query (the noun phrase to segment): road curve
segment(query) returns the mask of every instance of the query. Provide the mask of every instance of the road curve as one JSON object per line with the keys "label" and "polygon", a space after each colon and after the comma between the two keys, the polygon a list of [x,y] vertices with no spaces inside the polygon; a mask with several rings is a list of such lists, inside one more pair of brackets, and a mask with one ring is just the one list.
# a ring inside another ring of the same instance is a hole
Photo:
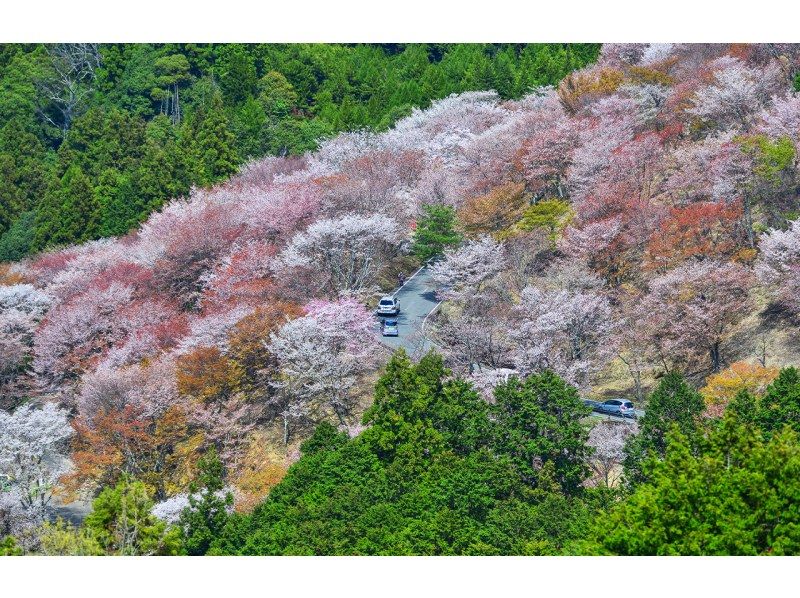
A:
{"label": "road curve", "polygon": [[424,327],[427,316],[438,306],[439,302],[435,296],[435,284],[430,274],[428,265],[421,268],[400,287],[391,294],[400,301],[400,313],[397,318],[399,334],[397,337],[380,337],[383,343],[393,350],[404,348],[409,355],[420,356],[435,346],[424,334]]}
{"label": "road curve", "polygon": [[[401,311],[397,318],[399,333],[398,337],[386,337],[380,336],[381,342],[393,350],[403,347],[410,356],[419,357],[436,346],[425,334],[425,327],[426,319],[440,304],[435,295],[436,285],[431,276],[429,266],[425,265],[416,272],[399,288],[391,294],[399,300]],[[607,419],[625,419],[611,415],[592,412],[591,417]],[[644,410],[636,409],[637,418],[641,419],[644,414]]]}

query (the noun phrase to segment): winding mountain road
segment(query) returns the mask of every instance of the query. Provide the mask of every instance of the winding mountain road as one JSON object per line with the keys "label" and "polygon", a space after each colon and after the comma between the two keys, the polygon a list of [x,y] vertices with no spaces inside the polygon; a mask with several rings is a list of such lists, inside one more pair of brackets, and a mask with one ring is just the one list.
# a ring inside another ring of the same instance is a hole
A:
{"label": "winding mountain road", "polygon": [[395,337],[381,337],[381,341],[393,350],[404,348],[409,355],[422,355],[435,346],[433,342],[425,336],[424,329],[427,317],[438,307],[439,303],[435,296],[435,284],[430,274],[428,265],[421,268],[391,295],[399,300],[400,312],[397,318],[399,335]]}
{"label": "winding mountain road", "polygon": [[[437,345],[425,335],[425,326],[428,318],[440,304],[435,295],[436,285],[430,273],[429,265],[425,265],[415,272],[402,286],[395,290],[392,295],[400,301],[400,313],[397,317],[399,333],[397,337],[388,337],[380,336],[382,343],[393,350],[403,348],[411,356],[421,356]],[[592,412],[591,417],[616,420],[625,419],[614,415]],[[636,408],[636,414],[639,419],[644,415],[644,411]]]}

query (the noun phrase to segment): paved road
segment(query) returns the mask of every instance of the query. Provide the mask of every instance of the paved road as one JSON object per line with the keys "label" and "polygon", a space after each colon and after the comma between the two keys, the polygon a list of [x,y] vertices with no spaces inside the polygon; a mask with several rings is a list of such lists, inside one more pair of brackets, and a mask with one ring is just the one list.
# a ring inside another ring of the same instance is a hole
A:
{"label": "paved road", "polygon": [[92,510],[92,505],[91,501],[79,499],[68,504],[64,504],[54,497],[50,509],[52,517],[59,517],[73,524],[78,525],[82,523],[85,518]]}
{"label": "paved road", "polygon": [[392,295],[400,301],[400,313],[398,319],[399,337],[380,337],[383,343],[393,349],[404,348],[409,355],[422,355],[435,345],[424,335],[423,327],[426,317],[436,308],[439,303],[435,297],[435,285],[430,275],[429,268],[425,266],[407,280],[403,286],[396,290]]}

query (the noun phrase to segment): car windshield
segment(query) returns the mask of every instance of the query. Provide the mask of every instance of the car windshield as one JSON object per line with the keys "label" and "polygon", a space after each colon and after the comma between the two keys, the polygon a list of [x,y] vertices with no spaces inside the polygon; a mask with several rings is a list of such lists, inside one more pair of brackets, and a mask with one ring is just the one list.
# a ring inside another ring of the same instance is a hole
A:
{"label": "car windshield", "polygon": [[381,305],[393,305],[394,301],[391,299],[382,299],[380,302]]}
{"label": "car windshield", "polygon": [[390,326],[395,326],[397,325],[397,321],[393,320],[388,320],[386,321],[385,322],[385,326],[389,327]]}
{"label": "car windshield", "polygon": [[629,408],[633,408],[633,404],[629,401],[626,401],[622,404],[626,407]]}

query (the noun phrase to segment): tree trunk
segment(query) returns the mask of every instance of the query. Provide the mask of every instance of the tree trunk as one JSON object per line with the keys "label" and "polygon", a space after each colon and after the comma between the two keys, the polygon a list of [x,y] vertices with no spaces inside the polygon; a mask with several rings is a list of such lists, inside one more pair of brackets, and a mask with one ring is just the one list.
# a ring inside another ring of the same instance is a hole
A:
{"label": "tree trunk", "polygon": [[746,194],[743,198],[743,213],[744,223],[748,244],[750,248],[755,248],[755,243],[753,229],[751,204],[750,199]]}
{"label": "tree trunk", "polygon": [[712,367],[712,371],[715,372],[719,371],[720,363],[720,342],[718,341],[711,345],[710,350],[710,356]]}

